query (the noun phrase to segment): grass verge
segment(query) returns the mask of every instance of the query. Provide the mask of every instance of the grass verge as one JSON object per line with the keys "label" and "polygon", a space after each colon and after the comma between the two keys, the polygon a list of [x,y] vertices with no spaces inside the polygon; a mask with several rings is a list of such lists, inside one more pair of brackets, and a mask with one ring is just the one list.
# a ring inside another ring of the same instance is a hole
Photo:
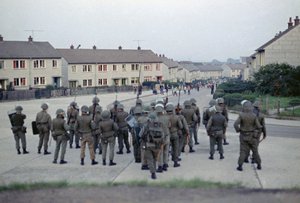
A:
{"label": "grass verge", "polygon": [[46,189],[64,188],[73,187],[85,188],[104,187],[126,186],[133,187],[150,187],[173,188],[204,188],[202,189],[219,188],[227,189],[234,188],[242,188],[241,183],[225,183],[205,181],[198,179],[186,180],[178,179],[174,179],[174,180],[158,182],[144,180],[140,181],[115,182],[109,182],[102,184],[81,182],[77,183],[68,183],[67,181],[51,182],[47,182],[25,183],[14,183],[2,186],[0,186],[0,192],[6,191],[21,190],[25,190]]}

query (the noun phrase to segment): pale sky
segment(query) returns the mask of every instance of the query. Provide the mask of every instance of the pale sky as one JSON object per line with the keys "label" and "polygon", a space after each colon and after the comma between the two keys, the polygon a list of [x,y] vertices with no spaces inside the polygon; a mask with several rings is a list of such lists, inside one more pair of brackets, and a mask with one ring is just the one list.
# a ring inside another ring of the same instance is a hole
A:
{"label": "pale sky", "polygon": [[138,41],[142,49],[150,49],[159,54],[164,54],[169,58],[177,60],[204,61],[208,62],[214,59],[225,61],[229,58],[238,59],[242,56],[249,56],[260,46],[275,36],[275,34],[286,29],[289,17],[300,16],[300,0],[1,0],[0,25],[0,34],[7,40],[26,41],[31,32],[26,30],[37,30],[33,36],[35,41],[48,41],[56,48],[69,48],[72,43],[76,47],[80,44],[82,48],[91,48],[95,45],[100,49],[116,49],[121,46],[125,49],[137,49]]}

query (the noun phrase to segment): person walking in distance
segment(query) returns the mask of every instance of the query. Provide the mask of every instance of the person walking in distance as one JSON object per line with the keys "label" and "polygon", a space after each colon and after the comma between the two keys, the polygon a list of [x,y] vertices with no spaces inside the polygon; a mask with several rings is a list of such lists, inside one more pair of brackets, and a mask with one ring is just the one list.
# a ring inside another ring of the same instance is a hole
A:
{"label": "person walking in distance", "polygon": [[51,126],[52,121],[51,116],[47,113],[48,105],[45,103],[44,102],[41,106],[42,109],[43,110],[36,114],[36,122],[37,128],[39,132],[39,137],[38,152],[40,155],[42,146],[44,145],[44,155],[51,154],[51,152],[48,152],[48,145],[49,137]]}

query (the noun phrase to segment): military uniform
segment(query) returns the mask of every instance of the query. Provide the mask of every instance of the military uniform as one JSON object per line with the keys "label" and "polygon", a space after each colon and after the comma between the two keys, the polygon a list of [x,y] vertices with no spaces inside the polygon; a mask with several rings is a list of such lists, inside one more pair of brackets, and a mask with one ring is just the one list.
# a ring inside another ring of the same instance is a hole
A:
{"label": "military uniform", "polygon": [[245,159],[249,154],[250,150],[252,150],[254,159],[255,159],[258,165],[257,166],[258,169],[261,169],[261,160],[259,155],[257,145],[258,139],[255,138],[255,130],[257,129],[261,129],[262,127],[259,122],[257,117],[252,111],[252,106],[251,102],[246,102],[244,105],[243,109],[245,109],[239,115],[239,116],[235,122],[234,125],[236,132],[240,132],[240,155],[238,161],[238,165],[237,170],[243,171],[241,170],[243,170],[242,166]]}
{"label": "military uniform", "polygon": [[[144,106],[142,116],[139,117],[137,122],[141,127],[142,130],[146,124],[149,120],[148,115],[150,111],[150,106]],[[140,139],[141,156],[141,162],[142,164],[141,169],[143,170],[147,170],[149,169],[148,165],[147,160],[145,157],[145,153],[146,147],[145,149],[146,143],[142,140],[144,139]],[[139,138],[141,138],[141,134],[139,134]]]}
{"label": "military uniform", "polygon": [[[192,138],[194,133],[195,123],[196,120],[197,122],[197,117],[195,111],[191,106],[191,102],[187,100],[187,101],[184,102],[184,109],[182,110],[182,114],[185,118],[187,122],[189,129],[189,138],[188,143],[190,148],[190,152],[194,152],[193,147],[193,142]],[[184,146],[186,142],[187,141],[185,141]]]}
{"label": "military uniform", "polygon": [[[213,114],[215,114],[216,110],[215,108],[216,102],[213,98],[211,101],[210,99],[209,106],[209,107],[204,110],[206,111],[203,111],[203,117],[202,122],[206,129],[208,121]],[[228,120],[227,121],[228,123]]]}
{"label": "military uniform", "polygon": [[23,152],[23,154],[27,154],[28,152],[26,149],[26,138],[25,134],[26,132],[26,128],[24,125],[24,120],[26,119],[26,115],[22,113],[23,108],[20,106],[18,106],[15,108],[16,112],[11,118],[12,127],[13,135],[14,133],[15,144],[18,154],[21,154],[20,147],[20,140],[21,140]]}
{"label": "military uniform", "polygon": [[[227,122],[229,121],[228,112],[228,110],[224,102],[224,99],[222,98],[218,98],[217,100],[216,98],[217,105],[219,105],[222,109],[222,115],[226,118]],[[223,141],[224,141],[223,143],[224,145],[228,145],[229,143],[227,142],[226,133],[226,129],[225,129]]]}
{"label": "military uniform", "polygon": [[43,110],[36,114],[36,121],[37,127],[39,131],[39,140],[38,149],[38,153],[42,153],[41,152],[42,145],[44,145],[44,154],[46,155],[51,153],[49,152],[48,151],[48,145],[49,137],[51,126],[51,121],[52,123],[51,117],[47,112],[48,106],[45,102],[41,107],[42,109]]}
{"label": "military uniform", "polygon": [[211,116],[207,124],[207,133],[210,138],[210,155],[209,159],[214,159],[215,147],[215,145],[217,142],[220,155],[220,159],[224,159],[223,153],[224,154],[222,142],[224,134],[224,132],[227,126],[227,121],[225,117],[221,114],[222,110],[221,107],[217,107],[217,112]]}
{"label": "military uniform", "polygon": [[66,150],[67,142],[68,138],[69,140],[69,134],[66,132],[70,129],[67,123],[64,119],[64,112],[62,109],[58,109],[56,113],[57,115],[57,117],[52,120],[52,125],[51,130],[53,138],[56,142],[56,146],[55,150],[53,163],[57,163],[57,160],[60,149],[61,146],[61,149],[60,164],[64,164],[67,163],[64,159]]}
{"label": "military uniform", "polygon": [[74,136],[75,138],[75,142],[76,148],[80,148],[79,143],[79,135],[75,133],[75,124],[77,120],[79,113],[77,107],[77,103],[72,101],[67,111],[67,124],[69,125],[70,129],[70,136],[69,145],[71,149],[73,146]]}
{"label": "military uniform", "polygon": [[95,161],[94,144],[94,141],[92,135],[92,130],[95,129],[95,124],[92,119],[92,117],[88,115],[88,111],[89,111],[87,106],[82,106],[81,109],[82,115],[78,117],[75,127],[77,133],[80,135],[81,139],[81,151],[80,155],[81,161],[81,165],[84,165],[85,152],[86,144],[88,145],[89,150],[90,154],[90,158],[92,161],[92,165],[94,165],[98,163],[98,162]]}
{"label": "military uniform", "polygon": [[102,152],[102,150],[100,138],[100,129],[99,125],[102,120],[101,114],[102,110],[103,109],[98,106],[97,105],[95,112],[95,116],[91,116],[93,117],[94,124],[95,122],[95,127],[92,131],[92,135],[94,140],[94,151],[96,154],[97,147],[99,150],[99,154],[103,153]]}
{"label": "military uniform", "polygon": [[119,129],[118,134],[118,140],[119,152],[116,153],[121,154],[123,154],[124,143],[127,150],[127,153],[130,153],[130,146],[128,136],[128,126],[126,121],[125,120],[128,116],[129,115],[128,112],[124,111],[124,106],[120,104],[118,106],[118,111],[116,114],[115,121],[117,124]]}
{"label": "military uniform", "polygon": [[179,144],[178,153],[178,157],[180,157],[181,153],[184,149],[184,143],[188,144],[187,143],[187,140],[189,136],[189,128],[185,118],[181,113],[181,109],[177,107],[176,110],[176,114],[177,114],[179,119],[181,120],[183,127],[182,129],[178,129]]}
{"label": "military uniform", "polygon": [[179,145],[179,139],[178,130],[181,130],[183,127],[183,125],[179,116],[175,115],[174,111],[174,107],[173,104],[167,104],[166,106],[166,110],[169,117],[170,125],[170,143],[172,151],[171,150],[172,158],[172,159],[174,163],[174,167],[178,167],[181,165],[177,162],[179,161],[178,157]]}
{"label": "military uniform", "polygon": [[99,125],[100,129],[100,136],[102,148],[102,157],[103,165],[106,165],[106,157],[108,145],[109,145],[109,160],[110,160],[109,164],[110,166],[115,165],[117,164],[113,162],[114,156],[115,139],[115,135],[118,129],[118,127],[116,123],[111,119],[110,118],[110,112],[106,110],[101,113],[102,120]]}
{"label": "military uniform", "polygon": [[201,121],[201,117],[199,108],[196,104],[196,100],[193,98],[189,101],[191,101],[192,106],[191,106],[194,110],[197,117],[197,119],[198,120],[194,121],[194,134],[193,132],[194,136],[195,145],[198,145],[199,144],[198,139],[198,129],[200,126]]}
{"label": "military uniform", "polygon": [[139,135],[140,131],[142,127],[142,125],[141,121],[145,119],[141,118],[143,116],[142,113],[142,109],[141,107],[137,107],[135,108],[134,109],[134,117],[136,121],[136,122],[135,126],[131,129],[132,139],[132,143],[134,151],[134,156],[136,164],[141,162],[141,141]]}

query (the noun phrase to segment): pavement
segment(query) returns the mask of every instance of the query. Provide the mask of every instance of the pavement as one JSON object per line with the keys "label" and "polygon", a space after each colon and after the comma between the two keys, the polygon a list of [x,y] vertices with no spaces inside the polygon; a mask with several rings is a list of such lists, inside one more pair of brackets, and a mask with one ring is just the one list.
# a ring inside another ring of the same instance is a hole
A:
{"label": "pavement", "polygon": [[[101,158],[98,154],[96,157],[100,164],[92,166],[89,160],[89,154],[86,150],[86,165],[80,166],[80,149],[67,149],[65,158],[69,163],[64,165],[56,164],[52,164],[55,143],[52,139],[49,149],[53,154],[47,155],[37,154],[38,135],[32,135],[31,121],[35,120],[36,113],[40,111],[40,105],[44,102],[49,102],[49,113],[54,118],[56,109],[64,107],[66,109],[70,102],[74,100],[74,97],[65,97],[61,98],[57,98],[10,102],[0,103],[0,127],[1,131],[0,140],[0,185],[2,185],[18,182],[23,183],[27,182],[66,181],[72,183],[85,182],[94,183],[121,182],[143,180],[151,181],[149,171],[144,171],[140,170],[140,164],[135,163],[132,154],[115,155],[116,166],[101,166]],[[257,170],[253,164],[244,164],[244,171],[240,172],[236,170],[238,155],[239,157],[239,139],[238,134],[232,131],[228,131],[227,134],[229,145],[224,146],[225,160],[220,160],[218,154],[215,154],[215,160],[209,160],[209,139],[205,132],[205,128],[201,125],[198,131],[198,138],[201,144],[195,146],[196,153],[182,154],[181,167],[174,168],[171,161],[170,166],[167,172],[157,174],[158,179],[153,181],[166,181],[174,179],[178,179],[191,180],[195,178],[210,181],[225,183],[239,183],[244,187],[262,189],[272,189],[300,187],[300,178],[299,174],[300,168],[300,139],[294,138],[288,138],[283,135],[279,137],[268,136],[260,145],[259,151],[262,158],[262,170]],[[17,155],[15,147],[15,142],[11,131],[7,112],[20,104],[23,106],[23,111],[27,116],[25,125],[28,127],[27,132],[27,145],[30,153],[25,155]],[[206,106],[211,98],[210,93],[208,89],[201,89],[199,93],[194,89],[190,95],[181,95],[181,103],[186,99],[193,97],[196,99],[202,114],[202,109]],[[130,106],[134,105],[136,96],[131,92],[124,92],[117,95],[117,99],[123,102],[128,110]],[[266,118],[267,125],[285,126],[300,127],[300,121],[284,120],[279,120]],[[100,99],[100,104],[105,107],[113,102],[116,97],[115,93],[97,95]],[[75,101],[80,105],[85,104],[90,106],[93,95],[77,96]],[[153,95],[151,91],[144,91],[141,97],[144,103],[149,103],[161,95]],[[231,122],[237,118],[237,115],[230,113],[229,116]],[[170,101],[177,103],[178,97],[169,96]],[[117,152],[117,144],[115,149]]]}

